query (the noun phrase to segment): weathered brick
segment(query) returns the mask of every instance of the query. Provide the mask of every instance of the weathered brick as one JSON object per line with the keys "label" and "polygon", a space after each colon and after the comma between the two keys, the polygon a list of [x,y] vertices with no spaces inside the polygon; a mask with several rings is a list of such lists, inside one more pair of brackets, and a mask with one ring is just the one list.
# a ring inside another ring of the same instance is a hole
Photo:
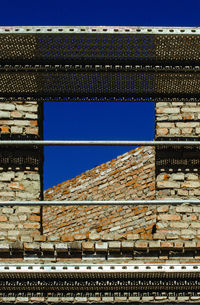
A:
{"label": "weathered brick", "polygon": [[89,239],[92,240],[96,241],[94,240],[100,240],[100,234],[96,233],[90,233],[89,235]]}
{"label": "weathered brick", "polygon": [[0,181],[6,181],[4,182],[8,181],[8,182],[12,180],[13,179],[15,175],[14,176],[14,172],[4,172],[0,174]]}
{"label": "weathered brick", "polygon": [[29,220],[30,221],[38,221],[39,222],[41,218],[39,215],[30,215]]}
{"label": "weathered brick", "polygon": [[54,245],[52,243],[42,242],[41,245],[41,249],[44,251],[54,251]]}
{"label": "weathered brick", "polygon": [[10,118],[10,112],[6,111],[0,111],[0,119],[2,119],[7,118],[5,119]]}
{"label": "weathered brick", "polygon": [[61,238],[62,241],[65,242],[70,242],[74,241],[74,238],[72,234],[64,234]]}
{"label": "weathered brick", "polygon": [[187,222],[182,222],[176,221],[178,222],[170,222],[170,227],[175,228],[188,228],[189,227],[189,223]]}
{"label": "weathered brick", "polygon": [[2,103],[1,101],[0,106],[0,110],[9,110],[7,111],[15,110],[15,105],[10,103]]}
{"label": "weathered brick", "polygon": [[168,241],[164,242],[161,242],[161,248],[173,248],[174,245],[173,242],[168,242],[170,241],[166,242]]}
{"label": "weathered brick", "polygon": [[165,128],[159,128],[156,130],[156,134],[160,136],[163,136],[168,134],[169,133],[169,129]]}
{"label": "weathered brick", "polygon": [[140,239],[140,235],[138,234],[127,234],[126,238],[128,239],[126,240],[139,240]]}
{"label": "weathered brick", "polygon": [[169,220],[176,221],[181,220],[181,216],[176,214],[161,214],[158,216],[158,220],[166,220],[171,221]]}
{"label": "weathered brick", "polygon": [[30,243],[24,243],[24,249],[28,251],[40,250],[38,249],[40,249],[40,245],[37,243],[32,242]]}
{"label": "weathered brick", "polygon": [[149,247],[148,246],[148,242],[146,241],[136,241],[135,244],[136,249],[137,248],[141,248],[141,249]]}
{"label": "weathered brick", "polygon": [[157,187],[160,188],[180,188],[180,182],[170,181],[158,181],[157,183]]}
{"label": "weathered brick", "polygon": [[8,218],[5,216],[0,216],[0,222],[4,222],[8,221]]}
{"label": "weathered brick", "polygon": [[40,223],[34,222],[29,222],[31,223],[26,222],[24,225],[24,228],[27,229],[40,229]]}
{"label": "weathered brick", "polygon": [[119,251],[121,248],[121,242],[117,241],[113,241],[109,242],[109,250],[114,251]]}
{"label": "weathered brick", "polygon": [[94,243],[89,241],[87,242],[83,242],[82,245],[82,249],[85,251],[94,251]]}
{"label": "weathered brick", "polygon": [[123,250],[129,250],[133,249],[134,243],[135,242],[129,241],[122,241],[121,245]]}
{"label": "weathered brick", "polygon": [[169,206],[167,205],[162,205],[164,206],[157,207],[157,212],[160,213],[165,213],[169,211]]}
{"label": "weathered brick", "polygon": [[150,239],[149,244],[149,248],[151,248],[155,249],[160,248],[160,246],[161,242],[159,240],[153,241],[155,240],[151,241]]}
{"label": "weathered brick", "polygon": [[199,188],[200,186],[200,181],[187,181],[182,183],[181,182],[181,187],[186,188]]}
{"label": "weathered brick", "polygon": [[106,242],[97,242],[96,241],[95,246],[96,251],[107,251],[108,247],[108,243]]}
{"label": "weathered brick", "polygon": [[189,213],[187,212],[191,213],[193,210],[192,206],[185,205],[181,205],[177,207],[176,208],[176,212],[179,213]]}

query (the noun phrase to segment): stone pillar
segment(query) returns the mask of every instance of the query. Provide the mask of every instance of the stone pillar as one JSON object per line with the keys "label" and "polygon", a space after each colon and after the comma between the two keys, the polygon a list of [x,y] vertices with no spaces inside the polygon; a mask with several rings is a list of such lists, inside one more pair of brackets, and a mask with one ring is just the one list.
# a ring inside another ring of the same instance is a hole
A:
{"label": "stone pillar", "polygon": [[[160,147],[156,149],[156,199],[199,199],[200,193],[200,177],[199,173],[200,167],[200,152],[198,147],[186,146],[182,147]],[[157,141],[162,140],[183,140],[188,141],[199,140],[200,136],[200,103],[189,103],[176,102],[172,103],[156,103],[156,116],[155,137]],[[197,206],[185,205],[179,206],[170,205],[165,207],[157,207],[158,219],[157,228],[166,235],[168,239],[171,236],[181,236],[183,239],[192,238],[198,234],[198,215],[196,213]]]}
{"label": "stone pillar", "polygon": [[[6,147],[0,146],[0,200],[4,201],[13,200],[42,200],[42,171],[43,151],[40,147],[16,146],[10,146]],[[0,102],[0,133],[1,140],[34,140],[42,139],[42,104],[35,102],[23,102],[18,101],[14,102]],[[31,242],[35,234],[40,234],[41,230],[41,211],[40,207],[28,207],[11,206],[0,208],[0,242]]]}

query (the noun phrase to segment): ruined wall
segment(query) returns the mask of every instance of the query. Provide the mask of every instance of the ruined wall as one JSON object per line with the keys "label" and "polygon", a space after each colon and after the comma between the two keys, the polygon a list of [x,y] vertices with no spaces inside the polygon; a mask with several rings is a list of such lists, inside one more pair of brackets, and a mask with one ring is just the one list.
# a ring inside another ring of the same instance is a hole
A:
{"label": "ruined wall", "polygon": [[[42,150],[37,147],[7,146],[0,146],[0,200],[4,201],[27,200],[41,200],[41,187],[42,159],[43,157]],[[0,136],[1,140],[29,140],[33,139],[37,140],[42,138],[42,105],[40,105],[36,102],[20,102],[0,102]],[[40,231],[40,207],[30,207],[26,206],[22,207],[10,206],[8,207],[0,207],[0,239],[2,242],[6,241],[14,242],[17,240],[23,242],[32,242],[34,234],[38,234]]]}
{"label": "ruined wall", "polygon": [[[155,195],[155,169],[154,148],[148,147],[140,147],[121,156],[84,173],[73,179],[60,184],[53,188],[45,191],[45,200],[125,200],[148,199],[154,199]],[[130,234],[137,233],[141,234],[141,238],[147,235],[152,235],[152,228],[155,223],[156,218],[155,207],[147,206],[108,206],[89,206],[49,207],[44,208],[44,217],[43,219],[44,233],[48,235],[63,233],[67,234],[66,238],[74,239],[76,234],[82,239],[88,239],[90,234],[96,234],[97,239],[101,240],[105,234],[109,233],[113,240],[117,238],[114,234]]]}
{"label": "ruined wall", "polygon": [[[199,156],[199,148],[189,146],[177,147],[162,147],[156,149],[156,199],[199,199],[200,193]],[[200,130],[200,103],[179,103],[156,103],[156,131],[155,136],[156,140],[185,140],[199,140]],[[163,208],[163,213],[159,213],[157,227],[160,233],[163,233],[168,239],[170,238],[192,239],[198,237],[200,232],[199,217],[200,208],[194,205],[177,205],[179,206],[169,205]]]}

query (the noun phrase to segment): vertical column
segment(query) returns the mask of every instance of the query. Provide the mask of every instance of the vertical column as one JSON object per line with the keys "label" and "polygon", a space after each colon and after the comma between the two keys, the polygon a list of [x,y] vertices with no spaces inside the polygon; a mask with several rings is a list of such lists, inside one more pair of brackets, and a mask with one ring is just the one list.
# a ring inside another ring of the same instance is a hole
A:
{"label": "vertical column", "polygon": [[[177,146],[169,147],[165,146],[156,148],[156,199],[199,199],[200,193],[200,177],[199,173],[200,167],[200,151],[198,147],[192,147],[187,145],[183,147]],[[156,140],[182,140],[188,141],[199,140],[200,134],[200,103],[182,103],[175,102],[173,103],[156,103],[156,119],[155,136]],[[198,207],[189,205],[179,205],[177,206],[171,205],[164,207],[157,208],[158,214],[158,222],[157,226],[160,231],[174,238],[180,236],[184,239],[195,237],[198,233],[198,214],[196,214]]]}
{"label": "vertical column", "polygon": [[[41,200],[42,194],[42,175],[43,149],[35,146],[0,146],[0,200],[7,201],[24,200]],[[42,105],[34,101],[27,102],[14,101],[10,102],[0,102],[0,136],[1,140],[34,140],[42,139]],[[41,229],[41,211],[40,207],[21,206],[10,206],[8,207],[0,207],[0,235],[1,242],[31,242],[35,234],[39,234]]]}

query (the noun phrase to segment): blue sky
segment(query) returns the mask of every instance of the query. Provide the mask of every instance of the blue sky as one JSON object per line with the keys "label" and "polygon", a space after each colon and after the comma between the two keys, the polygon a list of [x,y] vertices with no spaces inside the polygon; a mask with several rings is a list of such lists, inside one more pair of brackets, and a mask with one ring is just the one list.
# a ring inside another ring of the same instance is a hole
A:
{"label": "blue sky", "polygon": [[[132,26],[200,26],[200,1],[193,0],[189,1],[182,0],[172,1],[143,0],[143,1],[128,0],[123,1],[105,0],[99,1],[59,0],[55,1],[49,0],[35,0],[33,1],[12,0],[5,2],[1,1],[0,20],[0,26],[29,25],[119,25],[123,26],[127,25]],[[73,140],[88,140],[92,139],[101,140],[152,140],[154,136],[154,107],[153,103],[94,103],[50,103],[46,102],[44,106],[44,135],[45,139]],[[44,175],[44,187],[45,189],[71,178],[90,168],[114,158],[130,149],[130,147],[104,147],[46,147],[45,152]]]}

